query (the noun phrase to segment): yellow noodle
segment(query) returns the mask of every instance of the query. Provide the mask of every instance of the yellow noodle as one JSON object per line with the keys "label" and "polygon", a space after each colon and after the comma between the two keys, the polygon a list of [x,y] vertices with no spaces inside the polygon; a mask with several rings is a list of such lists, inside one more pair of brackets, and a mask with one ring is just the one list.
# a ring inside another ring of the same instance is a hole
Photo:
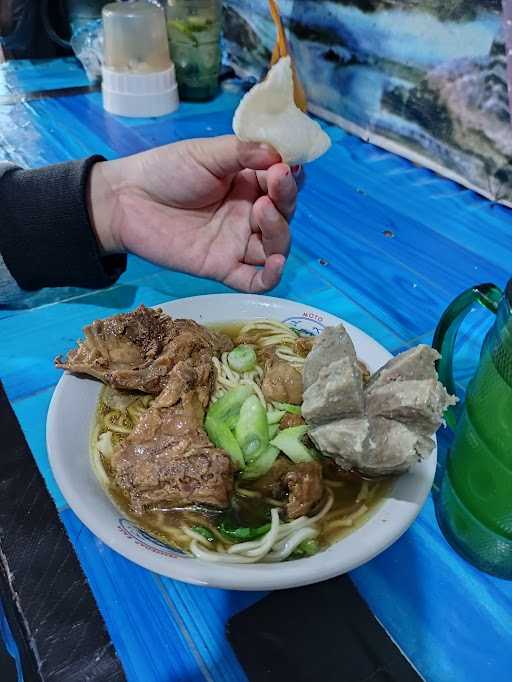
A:
{"label": "yellow noodle", "polygon": [[244,488],[238,487],[236,491],[238,494],[244,497],[253,498],[258,498],[262,497],[261,493],[257,491],[253,490],[249,490]]}
{"label": "yellow noodle", "polygon": [[104,466],[100,451],[99,452],[98,445],[99,429],[100,428],[96,427],[93,433],[92,440],[92,466],[94,471],[96,475],[103,487],[108,488],[109,483],[109,479]]}
{"label": "yellow noodle", "polygon": [[363,504],[360,508],[351,514],[340,519],[332,521],[327,523],[325,527],[325,532],[329,533],[336,528],[343,527],[351,527],[355,521],[361,516],[365,514],[368,510],[367,506]]}
{"label": "yellow noodle", "polygon": [[359,492],[356,499],[356,503],[359,503],[365,500],[368,496],[369,488],[368,481],[364,480],[363,480],[360,491]]}
{"label": "yellow noodle", "polygon": [[104,416],[103,421],[107,430],[117,433],[127,435],[130,433],[133,428],[132,422],[127,415],[118,410],[111,410]]}
{"label": "yellow noodle", "polygon": [[295,339],[297,338],[297,334],[293,332],[291,328],[285,324],[274,320],[255,320],[248,323],[241,328],[239,335],[244,337],[254,332],[259,333],[285,333]]}
{"label": "yellow noodle", "polygon": [[345,516],[350,514],[359,508],[359,504],[354,503],[346,508],[339,508],[331,512],[324,517],[324,521],[329,521],[334,519],[338,519]]}
{"label": "yellow noodle", "polygon": [[323,478],[323,483],[329,487],[336,488],[340,488],[344,486],[346,482],[342,481],[336,481]]}
{"label": "yellow noodle", "polygon": [[262,336],[258,341],[258,347],[264,348],[275,345],[284,345],[288,343],[293,344],[297,339],[297,335],[289,336],[280,332],[275,334],[270,334],[267,336]]}
{"label": "yellow noodle", "polygon": [[282,345],[277,348],[276,352],[276,356],[292,365],[296,370],[303,372],[305,360],[302,356],[298,355],[293,349],[288,346],[282,346]]}

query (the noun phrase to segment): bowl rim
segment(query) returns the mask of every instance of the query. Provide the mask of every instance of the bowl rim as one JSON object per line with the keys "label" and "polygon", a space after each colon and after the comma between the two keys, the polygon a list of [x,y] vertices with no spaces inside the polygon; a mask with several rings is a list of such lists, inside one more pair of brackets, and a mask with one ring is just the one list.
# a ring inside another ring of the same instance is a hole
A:
{"label": "bowl rim", "polygon": [[[65,423],[60,417],[78,381],[96,385],[96,402],[102,384],[96,380],[79,378],[66,372],[60,379],[53,393],[47,415],[46,436],[49,463],[54,477],[70,508],[85,526],[105,544],[129,560],[161,575],[197,585],[242,590],[268,590],[290,588],[322,581],[350,571],[372,559],[393,544],[412,524],[426,501],[434,479],[437,457],[437,441],[431,456],[416,465],[409,472],[398,477],[388,495],[364,524],[317,555],[293,561],[273,564],[245,564],[241,565],[206,562],[193,557],[175,556],[170,553],[156,553],[127,538],[125,533],[113,531],[112,526],[99,516],[94,506],[88,507],[83,503],[79,482],[70,476],[69,468],[61,464],[70,460],[64,455],[60,437]],[[222,293],[176,299],[154,306],[172,312],[172,308],[212,303],[213,298],[229,307],[230,301],[257,307],[266,311],[299,308],[319,317],[327,319],[329,325],[338,322],[344,323],[350,335],[365,341],[379,356],[383,365],[392,355],[385,348],[362,330],[337,316],[309,305],[286,299],[259,295]],[[123,517],[99,482],[95,478],[97,487],[108,501],[119,523]]]}

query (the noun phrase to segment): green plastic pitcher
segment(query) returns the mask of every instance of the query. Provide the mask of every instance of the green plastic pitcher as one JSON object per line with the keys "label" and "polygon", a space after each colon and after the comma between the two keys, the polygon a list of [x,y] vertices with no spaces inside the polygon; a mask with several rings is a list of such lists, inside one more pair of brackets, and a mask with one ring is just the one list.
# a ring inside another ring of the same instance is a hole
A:
{"label": "green plastic pitcher", "polygon": [[448,424],[455,432],[436,502],[436,511],[439,524],[446,538],[457,551],[479,569],[503,578],[512,579],[512,279],[503,293],[496,285],[488,284],[476,286],[456,298],[442,316],[434,337],[433,345],[442,355],[438,368],[440,379],[450,393],[455,393],[453,374],[453,354],[456,335],[462,320],[477,301],[497,316],[495,322],[486,337],[481,352],[479,366],[468,387],[463,405],[449,410],[446,416]]}

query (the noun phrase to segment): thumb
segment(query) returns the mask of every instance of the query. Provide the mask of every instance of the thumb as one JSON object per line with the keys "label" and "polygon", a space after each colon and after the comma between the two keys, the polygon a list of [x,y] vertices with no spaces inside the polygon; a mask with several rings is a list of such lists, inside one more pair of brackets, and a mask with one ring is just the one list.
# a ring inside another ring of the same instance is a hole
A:
{"label": "thumb", "polygon": [[217,177],[224,177],[238,172],[247,168],[255,170],[264,170],[281,161],[279,153],[266,144],[242,141],[233,135],[227,135],[213,138],[195,139],[190,142],[192,147],[191,152],[197,162]]}

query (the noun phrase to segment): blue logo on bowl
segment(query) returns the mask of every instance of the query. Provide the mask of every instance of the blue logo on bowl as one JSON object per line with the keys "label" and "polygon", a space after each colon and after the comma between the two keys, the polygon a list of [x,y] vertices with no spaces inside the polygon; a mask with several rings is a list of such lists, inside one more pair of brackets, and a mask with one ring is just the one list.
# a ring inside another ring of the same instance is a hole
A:
{"label": "blue logo on bowl", "polygon": [[157,554],[174,558],[179,558],[187,555],[181,550],[171,546],[156,538],[146,531],[140,528],[126,518],[118,518],[118,528],[121,533],[132,540],[137,544]]}
{"label": "blue logo on bowl", "polygon": [[302,316],[294,316],[283,320],[283,323],[295,329],[303,334],[311,336],[317,336],[325,329],[325,325],[321,316],[315,313],[305,311]]}

